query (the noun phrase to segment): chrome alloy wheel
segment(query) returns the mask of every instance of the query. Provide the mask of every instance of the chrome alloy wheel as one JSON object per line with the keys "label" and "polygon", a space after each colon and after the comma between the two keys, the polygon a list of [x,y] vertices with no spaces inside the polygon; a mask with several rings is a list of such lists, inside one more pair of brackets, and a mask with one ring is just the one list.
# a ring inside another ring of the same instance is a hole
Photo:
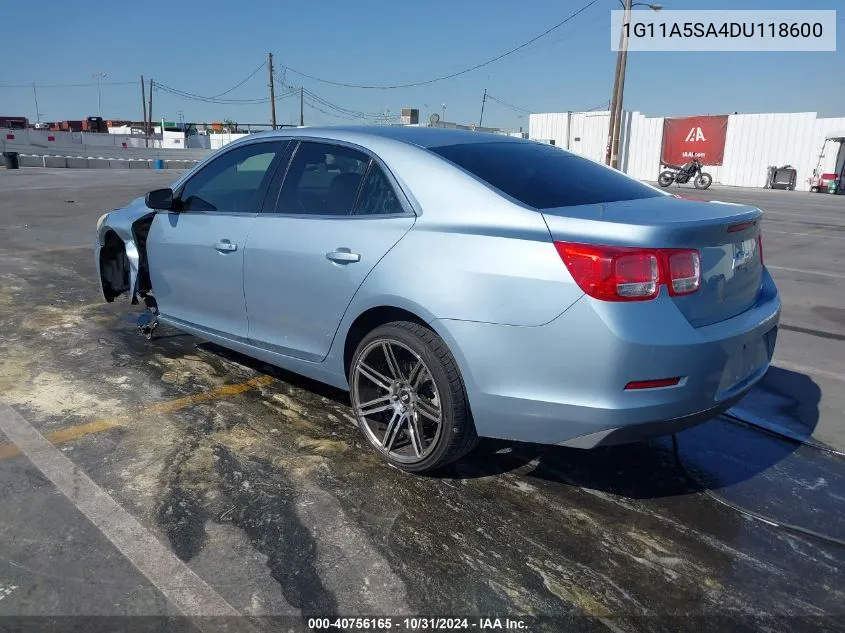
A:
{"label": "chrome alloy wheel", "polygon": [[362,429],[376,448],[398,462],[413,463],[423,460],[434,450],[440,437],[443,419],[441,399],[430,370],[420,356],[406,345],[393,339],[380,338],[371,342],[361,353],[351,373],[351,396],[354,411]]}

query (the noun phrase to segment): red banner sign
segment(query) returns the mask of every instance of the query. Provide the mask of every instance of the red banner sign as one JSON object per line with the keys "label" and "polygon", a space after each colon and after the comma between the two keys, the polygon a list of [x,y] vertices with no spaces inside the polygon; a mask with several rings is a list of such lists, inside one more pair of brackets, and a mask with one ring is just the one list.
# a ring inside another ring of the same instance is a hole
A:
{"label": "red banner sign", "polygon": [[661,159],[664,164],[681,165],[688,162],[694,158],[698,158],[704,165],[717,166],[723,163],[728,117],[729,116],[700,116],[680,118],[665,118],[663,130],[662,155]]}

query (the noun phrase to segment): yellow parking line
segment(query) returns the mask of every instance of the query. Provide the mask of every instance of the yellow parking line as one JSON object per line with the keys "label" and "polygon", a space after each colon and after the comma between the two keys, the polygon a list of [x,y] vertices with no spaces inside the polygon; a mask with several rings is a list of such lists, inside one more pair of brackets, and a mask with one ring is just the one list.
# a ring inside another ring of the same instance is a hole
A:
{"label": "yellow parking line", "polygon": [[158,413],[167,413],[201,402],[239,394],[261,386],[267,385],[274,380],[268,376],[262,376],[240,383],[222,386],[213,389],[170,401],[149,405],[143,410]]}
{"label": "yellow parking line", "polygon": [[16,456],[20,454],[20,450],[16,446],[12,444],[0,444],[0,459],[10,458]]}
{"label": "yellow parking line", "polygon": [[[241,383],[226,385],[188,396],[143,407],[139,412],[169,413],[201,402],[205,402],[239,394],[271,383],[273,378],[266,376],[260,376]],[[112,420],[102,420],[68,427],[45,434],[45,438],[52,444],[56,445],[77,439],[81,437],[101,432],[124,425],[120,420]],[[13,443],[0,444],[0,459],[10,458],[19,455],[20,451]]]}
{"label": "yellow parking line", "polygon": [[122,425],[118,420],[103,420],[90,423],[73,426],[57,430],[44,435],[53,444],[58,444],[73,440],[86,435],[97,433]]}

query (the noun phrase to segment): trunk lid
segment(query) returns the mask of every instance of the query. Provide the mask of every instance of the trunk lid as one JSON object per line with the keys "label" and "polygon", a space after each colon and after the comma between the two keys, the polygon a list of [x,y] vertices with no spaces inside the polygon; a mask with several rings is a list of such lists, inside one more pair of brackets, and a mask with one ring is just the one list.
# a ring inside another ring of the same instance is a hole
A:
{"label": "trunk lid", "polygon": [[[699,250],[701,258],[701,287],[696,293],[672,297],[674,303],[695,328],[735,317],[755,304],[762,282],[763,268],[758,238],[763,212],[753,207],[729,203],[697,201],[663,195],[654,198],[542,210],[553,239],[557,241],[607,245],[661,248],[694,248]],[[669,294],[665,288],[660,293]]]}

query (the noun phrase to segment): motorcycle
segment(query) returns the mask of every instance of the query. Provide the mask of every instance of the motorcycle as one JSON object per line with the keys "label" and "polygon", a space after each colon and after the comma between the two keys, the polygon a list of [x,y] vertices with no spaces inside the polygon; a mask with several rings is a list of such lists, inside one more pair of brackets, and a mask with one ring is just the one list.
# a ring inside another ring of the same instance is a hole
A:
{"label": "motorcycle", "polygon": [[667,165],[663,165],[668,168],[661,172],[658,178],[659,185],[663,187],[668,187],[674,182],[679,184],[684,184],[693,179],[693,183],[696,189],[707,189],[712,183],[712,177],[709,173],[702,171],[702,164],[698,159],[694,159],[682,166]]}

